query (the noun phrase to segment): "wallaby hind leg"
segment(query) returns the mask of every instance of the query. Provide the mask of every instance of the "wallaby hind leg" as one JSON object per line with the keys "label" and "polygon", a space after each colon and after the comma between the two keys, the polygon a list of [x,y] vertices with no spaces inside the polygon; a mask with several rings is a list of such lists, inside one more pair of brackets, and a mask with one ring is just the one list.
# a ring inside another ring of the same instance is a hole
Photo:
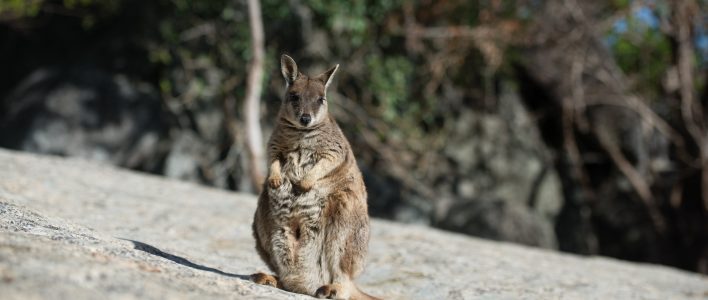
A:
{"label": "wallaby hind leg", "polygon": [[328,227],[327,247],[327,267],[331,274],[331,283],[322,286],[315,292],[315,297],[325,299],[355,299],[358,294],[358,291],[353,281],[356,275],[360,273],[363,268],[364,261],[368,240],[368,227],[364,228],[356,225],[355,229],[342,230],[342,228],[331,230]]}
{"label": "wallaby hind leg", "polygon": [[[278,279],[275,275],[271,275],[259,272],[251,275],[250,279],[257,284],[273,286],[282,289],[282,285]],[[264,250],[258,237],[258,233],[254,229],[254,237],[256,237],[256,248],[263,261],[265,262],[272,271],[274,271],[274,267],[271,261],[270,255]]]}
{"label": "wallaby hind leg", "polygon": [[316,221],[303,220],[295,225],[299,229],[295,229],[297,239],[293,248],[296,258],[295,263],[295,267],[284,274],[279,274],[282,278],[283,284],[288,290],[304,294],[313,295],[317,288],[324,284],[325,279],[328,275],[321,268],[320,262],[322,255],[323,236],[320,232],[322,226]]}
{"label": "wallaby hind leg", "polygon": [[271,271],[276,272],[275,266],[273,262],[270,254],[264,249],[263,242],[260,237],[261,236],[259,233],[257,228],[255,228],[255,222],[254,225],[253,234],[256,241],[256,245],[255,247],[257,251],[257,252],[262,260],[268,267]]}
{"label": "wallaby hind leg", "polygon": [[369,235],[369,222],[368,217],[359,215],[352,220],[354,229],[350,230],[344,245],[344,254],[340,262],[341,267],[343,272],[349,276],[353,281],[363,270],[367,253],[368,253]]}
{"label": "wallaby hind leg", "polygon": [[359,210],[355,205],[358,205],[356,195],[346,188],[331,195],[325,209],[326,225],[324,246],[325,244],[326,267],[331,275],[331,282],[319,288],[315,295],[320,298],[337,299],[348,299],[357,292],[353,281],[355,276],[360,273],[363,268],[364,260],[368,247],[369,226],[368,217]]}
{"label": "wallaby hind leg", "polygon": [[[259,255],[271,271],[276,272],[275,265],[270,254],[264,247],[268,247],[269,243],[269,240],[263,238],[266,230],[268,230],[267,225],[260,221],[262,218],[263,211],[260,210],[267,207],[261,206],[254,215],[254,221],[252,225],[253,235],[256,242],[255,247]],[[283,289],[281,282],[277,276],[259,272],[251,275],[250,280],[258,284],[272,286]],[[263,193],[260,197],[258,201],[268,203],[267,194]]]}

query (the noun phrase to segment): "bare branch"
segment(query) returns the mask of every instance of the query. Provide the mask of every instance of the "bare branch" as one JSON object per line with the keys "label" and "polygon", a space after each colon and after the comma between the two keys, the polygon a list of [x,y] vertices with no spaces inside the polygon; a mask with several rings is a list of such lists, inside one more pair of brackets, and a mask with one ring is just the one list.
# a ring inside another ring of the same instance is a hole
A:
{"label": "bare branch", "polygon": [[689,0],[676,0],[671,2],[674,22],[673,26],[678,49],[677,62],[678,67],[681,101],[681,113],[686,129],[694,140],[700,152],[701,183],[702,197],[704,209],[708,210],[708,137],[706,133],[706,128],[705,119],[703,115],[703,109],[700,102],[696,100],[694,88],[694,80],[695,76],[694,63],[695,51],[693,47],[691,29],[698,5],[695,1]]}
{"label": "bare branch", "polygon": [[611,159],[618,168],[629,181],[632,186],[639,196],[648,212],[657,232],[661,233],[665,232],[666,227],[664,219],[655,202],[649,185],[624,155],[619,147],[603,134],[596,130],[595,135],[603,148],[607,152]]}
{"label": "bare branch", "polygon": [[251,181],[255,191],[260,192],[261,186],[260,184],[264,178],[263,163],[264,151],[260,121],[260,99],[262,91],[263,63],[265,54],[264,47],[264,33],[261,15],[260,2],[257,0],[248,0],[249,18],[249,22],[251,30],[253,58],[249,66],[249,72],[247,80],[247,87],[243,110],[245,123],[246,137],[246,142],[249,155],[249,168]]}

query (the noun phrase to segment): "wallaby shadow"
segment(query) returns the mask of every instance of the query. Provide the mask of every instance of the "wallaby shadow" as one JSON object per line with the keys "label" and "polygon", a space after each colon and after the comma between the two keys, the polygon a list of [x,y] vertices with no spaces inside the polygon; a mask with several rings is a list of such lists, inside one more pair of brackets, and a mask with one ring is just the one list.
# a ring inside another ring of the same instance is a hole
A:
{"label": "wallaby shadow", "polygon": [[244,280],[250,280],[250,276],[237,274],[229,273],[213,268],[197,264],[194,263],[182,257],[167,253],[155,247],[148,244],[133,240],[120,238],[133,243],[134,249],[138,250],[154,255],[159,256],[174,262],[178,264],[200,270],[214,273],[225,276],[237,278]]}

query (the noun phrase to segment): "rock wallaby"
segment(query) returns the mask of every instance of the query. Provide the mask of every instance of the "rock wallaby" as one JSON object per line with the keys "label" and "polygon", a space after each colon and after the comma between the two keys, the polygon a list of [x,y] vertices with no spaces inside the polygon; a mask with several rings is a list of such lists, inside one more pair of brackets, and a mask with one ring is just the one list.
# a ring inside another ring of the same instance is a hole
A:
{"label": "rock wallaby", "polygon": [[281,58],[281,70],[286,82],[286,93],[277,118],[276,126],[268,143],[269,172],[259,199],[253,225],[256,248],[261,258],[276,275],[257,273],[250,278],[257,283],[275,286],[293,292],[331,299],[377,299],[359,290],[353,281],[363,270],[369,242],[369,221],[367,209],[367,195],[361,174],[350,146],[338,125],[329,113],[326,91],[339,65],[315,77],[310,77],[300,72],[294,60],[284,54]]}

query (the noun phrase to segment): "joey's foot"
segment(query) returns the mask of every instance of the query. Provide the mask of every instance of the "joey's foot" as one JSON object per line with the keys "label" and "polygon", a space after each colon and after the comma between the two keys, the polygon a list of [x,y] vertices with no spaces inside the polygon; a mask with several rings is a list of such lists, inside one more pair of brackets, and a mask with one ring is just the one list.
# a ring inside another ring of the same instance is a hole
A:
{"label": "joey's foot", "polygon": [[315,183],[315,180],[306,177],[300,181],[297,185],[298,185],[298,189],[302,192],[306,192],[310,190],[311,190]]}
{"label": "joey's foot", "polygon": [[275,189],[276,188],[280,187],[282,183],[282,179],[280,175],[271,175],[273,176],[269,176],[268,181],[270,187]]}
{"label": "joey's foot", "polygon": [[251,280],[257,284],[266,285],[272,286],[277,288],[281,288],[280,282],[276,276],[263,273],[255,273],[250,276]]}
{"label": "joey's foot", "polygon": [[344,289],[340,284],[328,284],[330,285],[325,285],[317,289],[315,296],[316,298],[325,299],[348,299],[349,297],[348,293]]}

